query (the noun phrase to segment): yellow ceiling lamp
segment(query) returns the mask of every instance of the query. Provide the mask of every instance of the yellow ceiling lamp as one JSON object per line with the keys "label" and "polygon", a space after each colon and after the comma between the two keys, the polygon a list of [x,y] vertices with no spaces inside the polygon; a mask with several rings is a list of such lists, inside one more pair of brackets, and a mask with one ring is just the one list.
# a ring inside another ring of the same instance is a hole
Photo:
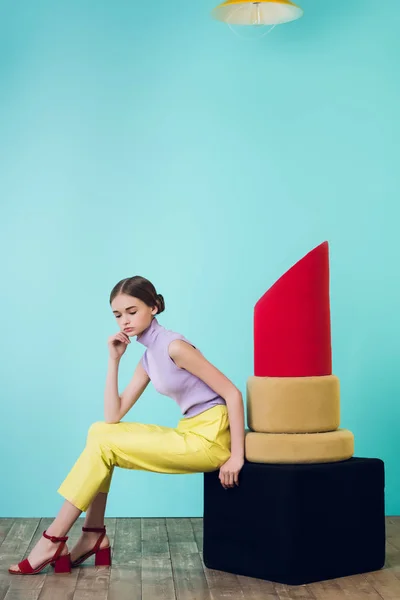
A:
{"label": "yellow ceiling lamp", "polygon": [[255,26],[276,25],[286,23],[300,18],[303,14],[303,10],[298,6],[289,0],[262,0],[254,2],[253,0],[227,0],[214,8],[211,14],[216,19],[227,23],[230,25],[246,25]]}

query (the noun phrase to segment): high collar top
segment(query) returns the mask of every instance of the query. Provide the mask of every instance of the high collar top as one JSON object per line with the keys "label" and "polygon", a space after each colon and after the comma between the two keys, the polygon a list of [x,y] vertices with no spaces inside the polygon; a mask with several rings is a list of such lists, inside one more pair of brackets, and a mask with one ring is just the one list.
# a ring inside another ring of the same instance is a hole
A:
{"label": "high collar top", "polygon": [[161,331],[165,329],[158,321],[154,316],[150,324],[142,333],[138,335],[136,341],[142,344],[147,348],[151,348],[155,342]]}

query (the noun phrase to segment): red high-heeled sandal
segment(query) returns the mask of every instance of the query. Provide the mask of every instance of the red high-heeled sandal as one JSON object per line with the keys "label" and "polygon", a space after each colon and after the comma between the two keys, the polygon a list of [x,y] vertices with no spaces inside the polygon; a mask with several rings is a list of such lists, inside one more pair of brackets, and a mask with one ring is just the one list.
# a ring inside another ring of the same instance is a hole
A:
{"label": "red high-heeled sandal", "polygon": [[70,553],[62,555],[61,554],[67,540],[68,540],[68,536],[63,537],[49,536],[44,530],[43,536],[55,543],[61,542],[53,557],[47,560],[34,569],[32,567],[28,559],[25,559],[18,564],[19,570],[8,569],[9,573],[14,574],[37,574],[49,564],[51,563],[54,567],[56,573],[71,573],[71,568]]}
{"label": "red high-heeled sandal", "polygon": [[111,566],[111,547],[109,546],[100,549],[100,545],[106,533],[106,528],[105,526],[101,528],[94,528],[82,527],[82,532],[96,532],[101,534],[92,549],[90,550],[80,557],[71,562],[71,567],[75,567],[79,565],[86,560],[95,553],[95,566]]}

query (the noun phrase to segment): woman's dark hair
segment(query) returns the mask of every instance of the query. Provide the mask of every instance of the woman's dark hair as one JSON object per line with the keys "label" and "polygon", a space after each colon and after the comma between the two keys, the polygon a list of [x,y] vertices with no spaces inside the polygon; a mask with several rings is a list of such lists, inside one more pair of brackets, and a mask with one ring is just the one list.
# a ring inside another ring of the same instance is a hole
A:
{"label": "woman's dark hair", "polygon": [[163,296],[161,294],[157,294],[155,287],[148,279],[140,276],[135,276],[121,280],[117,283],[112,290],[110,296],[110,305],[114,298],[119,294],[126,294],[138,298],[150,307],[158,306],[158,314],[165,310],[165,305]]}

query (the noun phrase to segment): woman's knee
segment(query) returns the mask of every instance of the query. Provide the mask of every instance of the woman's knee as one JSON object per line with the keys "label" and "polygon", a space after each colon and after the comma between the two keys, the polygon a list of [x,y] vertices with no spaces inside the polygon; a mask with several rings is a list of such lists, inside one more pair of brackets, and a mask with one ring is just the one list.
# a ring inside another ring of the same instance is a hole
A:
{"label": "woman's knee", "polygon": [[98,421],[91,424],[88,430],[87,439],[90,440],[94,438],[105,437],[103,436],[110,432],[110,427],[112,428],[113,424],[107,423],[104,421]]}
{"label": "woman's knee", "polygon": [[115,427],[114,424],[107,423],[103,421],[98,421],[91,424],[88,430],[86,445],[86,450],[97,455],[101,454],[103,462],[111,468],[113,466],[115,458],[112,448],[113,446],[113,442],[110,434],[114,433],[113,427]]}

